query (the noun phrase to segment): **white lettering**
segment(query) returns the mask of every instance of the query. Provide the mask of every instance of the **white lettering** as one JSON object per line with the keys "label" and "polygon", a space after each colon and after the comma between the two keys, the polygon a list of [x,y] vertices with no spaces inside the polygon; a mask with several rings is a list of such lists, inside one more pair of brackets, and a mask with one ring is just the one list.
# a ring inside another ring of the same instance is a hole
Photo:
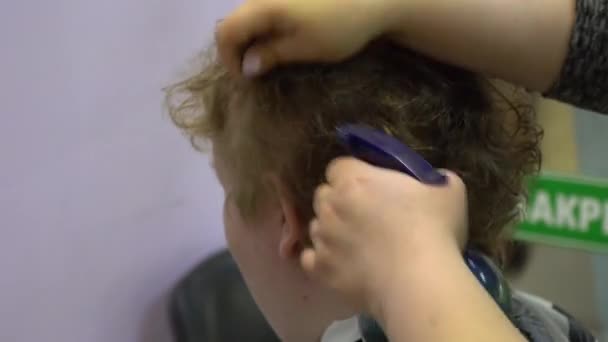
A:
{"label": "white lettering", "polygon": [[600,218],[601,212],[601,207],[599,201],[593,198],[586,197],[581,200],[580,208],[579,221],[579,230],[586,232],[589,230],[589,224],[594,221]]}
{"label": "white lettering", "polygon": [[604,235],[608,236],[608,202],[604,203],[604,223],[602,228],[603,228]]}
{"label": "white lettering", "polygon": [[538,191],[535,198],[530,215],[529,221],[532,223],[537,223],[540,221],[548,225],[554,225],[554,219],[549,194],[544,191]]}
{"label": "white lettering", "polygon": [[568,196],[563,194],[557,194],[556,215],[556,226],[566,226],[571,229],[575,229],[577,225],[576,222],[576,218],[574,210],[579,200],[575,195]]}

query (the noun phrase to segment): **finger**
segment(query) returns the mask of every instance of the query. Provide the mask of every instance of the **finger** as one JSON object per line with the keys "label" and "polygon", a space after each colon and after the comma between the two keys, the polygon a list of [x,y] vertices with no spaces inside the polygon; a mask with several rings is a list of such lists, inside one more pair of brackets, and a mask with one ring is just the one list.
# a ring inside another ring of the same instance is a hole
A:
{"label": "finger", "polygon": [[313,208],[314,212],[317,217],[322,216],[326,210],[325,206],[329,205],[328,200],[332,191],[330,186],[327,184],[323,184],[318,186],[314,193],[313,200]]}
{"label": "finger", "polygon": [[316,265],[316,254],[313,248],[306,248],[308,249],[304,249],[300,256],[300,261],[301,265],[305,272],[311,275],[315,275]]}
{"label": "finger", "polygon": [[264,40],[256,42],[248,48],[244,55],[242,65],[242,72],[245,77],[254,77],[265,73],[281,65],[303,62],[309,62],[319,58],[318,53],[307,47],[311,46],[297,37],[296,33],[285,30],[270,37]]}
{"label": "finger", "polygon": [[300,256],[300,262],[301,266],[305,272],[307,274],[313,279],[326,283],[328,282],[331,269],[329,265],[325,262],[323,258],[319,253],[319,252],[311,248],[303,250]]}
{"label": "finger", "polygon": [[312,242],[315,247],[321,244],[321,235],[320,237],[321,232],[321,228],[319,220],[315,218],[315,219],[312,220],[310,224],[309,231],[310,238]]}
{"label": "finger", "polygon": [[438,171],[447,177],[447,189],[438,188],[437,190],[443,192],[440,196],[446,196],[445,190],[447,191],[453,204],[457,203],[461,203],[463,212],[462,221],[463,219],[462,225],[463,229],[458,230],[457,239],[461,248],[464,248],[468,239],[469,232],[467,228],[468,224],[468,206],[466,185],[460,176],[454,172],[446,169],[442,169]]}
{"label": "finger", "polygon": [[348,240],[348,228],[338,220],[337,220],[335,215],[330,215],[332,216],[323,220],[315,219],[311,222],[309,236],[315,249],[321,252],[330,252],[336,248],[344,244],[345,240]]}
{"label": "finger", "polygon": [[337,185],[345,179],[354,177],[370,167],[370,165],[362,161],[352,157],[340,157],[331,161],[328,166],[326,170],[326,178],[327,182],[331,185]]}
{"label": "finger", "polygon": [[311,236],[314,235],[316,239],[322,239],[324,244],[328,245],[333,245],[338,240],[340,240],[340,229],[343,225],[340,218],[341,216],[337,211],[336,206],[342,200],[335,198],[333,190],[327,185],[326,185],[319,188],[315,194],[314,207],[316,218],[311,222],[310,231]]}
{"label": "finger", "polygon": [[231,15],[221,22],[217,27],[216,38],[220,58],[226,67],[235,74],[240,75],[243,54],[247,46],[255,40],[269,35],[272,31],[278,20],[280,15],[276,3],[272,5],[261,2],[248,2],[240,7]]}
{"label": "finger", "polygon": [[448,184],[455,187],[460,188],[465,188],[465,186],[464,182],[460,176],[454,172],[450,170],[446,169],[439,169],[438,171],[445,176],[448,180]]}
{"label": "finger", "polygon": [[328,251],[327,248],[331,246],[335,234],[332,234],[330,229],[319,220],[317,219],[313,219],[310,224],[309,230],[309,234],[311,242],[313,247],[317,252],[322,254]]}
{"label": "finger", "polygon": [[342,225],[337,225],[340,223],[336,221],[332,223],[323,222],[317,219],[312,219],[309,230],[310,239],[312,242],[312,246],[317,253],[319,255],[325,258],[334,253],[339,246],[343,246],[346,240],[350,240],[347,237],[348,231],[345,232],[345,227]]}
{"label": "finger", "polygon": [[[438,169],[438,172],[446,177],[446,181],[445,185],[454,193],[461,197],[467,197],[467,192],[466,185],[461,177],[453,171],[445,169]],[[441,186],[438,190],[445,190],[440,188],[446,188]]]}
{"label": "finger", "polygon": [[335,230],[340,223],[340,220],[348,216],[348,212],[349,204],[352,200],[351,196],[345,196],[349,189],[343,189],[349,186],[349,183],[354,183],[344,180],[339,183],[338,190],[327,184],[323,184],[316,189],[313,199],[313,211],[316,217],[317,224],[322,225],[323,229],[322,228],[323,237],[327,239],[332,236],[331,232]]}

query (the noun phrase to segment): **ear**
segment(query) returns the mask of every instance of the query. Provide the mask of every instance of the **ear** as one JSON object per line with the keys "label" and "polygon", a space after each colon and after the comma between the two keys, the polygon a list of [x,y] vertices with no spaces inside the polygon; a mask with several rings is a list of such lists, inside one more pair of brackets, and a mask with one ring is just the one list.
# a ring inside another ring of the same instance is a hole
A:
{"label": "ear", "polygon": [[271,176],[270,180],[275,190],[277,200],[281,210],[280,220],[281,228],[279,243],[279,254],[281,258],[288,259],[299,258],[305,244],[306,230],[307,229],[300,219],[296,209],[295,202],[291,193],[285,183],[276,176]]}

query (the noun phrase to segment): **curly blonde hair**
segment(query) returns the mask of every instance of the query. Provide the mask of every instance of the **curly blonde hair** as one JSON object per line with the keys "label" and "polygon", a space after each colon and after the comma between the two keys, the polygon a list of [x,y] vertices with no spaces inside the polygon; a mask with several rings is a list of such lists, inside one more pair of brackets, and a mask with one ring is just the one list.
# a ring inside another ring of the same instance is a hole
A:
{"label": "curly blonde hair", "polygon": [[260,78],[252,80],[231,76],[211,52],[202,56],[200,68],[192,76],[166,89],[168,110],[172,119],[192,140],[195,147],[201,148],[200,142],[213,141],[239,184],[235,195],[239,207],[246,216],[254,212],[256,204],[266,196],[262,175],[267,172],[275,172],[289,185],[301,220],[309,220],[313,217],[312,202],[313,191],[324,179],[324,170],[331,160],[346,153],[336,139],[335,127],[345,123],[360,123],[385,130],[406,143],[436,167],[454,170],[464,181],[468,190],[470,244],[494,257],[500,256],[505,248],[504,229],[519,216],[518,207],[525,193],[524,178],[539,169],[541,156],[539,145],[542,132],[536,121],[533,107],[520,96],[507,98],[485,79],[461,69],[445,65],[390,44],[376,43],[351,59],[338,64],[293,65],[280,68]]}

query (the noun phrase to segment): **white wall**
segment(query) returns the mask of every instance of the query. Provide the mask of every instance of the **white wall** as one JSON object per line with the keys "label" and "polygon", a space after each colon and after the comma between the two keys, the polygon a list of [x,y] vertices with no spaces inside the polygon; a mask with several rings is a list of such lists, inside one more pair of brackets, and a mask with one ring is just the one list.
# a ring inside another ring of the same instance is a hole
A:
{"label": "white wall", "polygon": [[3,2],[0,10],[0,342],[152,342],[169,340],[164,314],[163,297],[179,276],[206,254],[224,244],[221,226],[221,193],[204,157],[194,153],[161,111],[162,87],[172,80],[188,58],[211,40],[214,21],[237,1],[183,0],[79,0],[21,0]]}

